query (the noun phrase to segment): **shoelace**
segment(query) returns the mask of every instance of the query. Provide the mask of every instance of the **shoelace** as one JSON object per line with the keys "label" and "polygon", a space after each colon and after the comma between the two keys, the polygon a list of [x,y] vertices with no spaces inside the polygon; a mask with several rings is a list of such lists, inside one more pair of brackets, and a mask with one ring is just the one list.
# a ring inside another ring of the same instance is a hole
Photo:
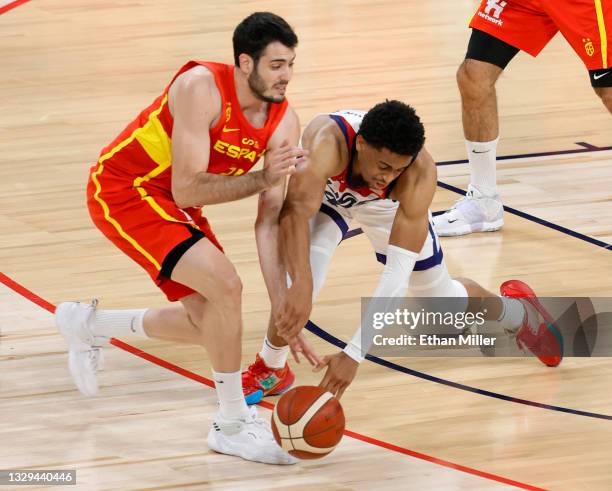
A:
{"label": "shoelace", "polygon": [[261,380],[265,374],[269,369],[263,363],[259,361],[249,365],[247,370],[242,377],[243,385],[243,389],[247,389],[251,388],[259,390],[259,380]]}
{"label": "shoelace", "polygon": [[249,374],[256,378],[263,375],[270,370],[261,360],[258,360],[258,361],[250,365],[247,370]]}
{"label": "shoelace", "polygon": [[[98,299],[94,298],[89,305],[90,309],[86,322],[86,324],[90,322],[92,316],[93,316],[98,305]],[[96,338],[92,330],[87,327],[86,329],[87,335],[86,341],[92,346],[96,342]]]}
{"label": "shoelace", "polygon": [[468,190],[465,195],[455,201],[455,202],[451,208],[451,210],[456,208],[459,204],[469,199],[473,198],[473,192],[472,190]]}
{"label": "shoelace", "polygon": [[264,419],[257,416],[257,411],[255,407],[249,407],[249,413],[248,417],[244,420],[246,424],[254,424],[254,425],[264,429],[271,433],[270,429],[267,423]]}

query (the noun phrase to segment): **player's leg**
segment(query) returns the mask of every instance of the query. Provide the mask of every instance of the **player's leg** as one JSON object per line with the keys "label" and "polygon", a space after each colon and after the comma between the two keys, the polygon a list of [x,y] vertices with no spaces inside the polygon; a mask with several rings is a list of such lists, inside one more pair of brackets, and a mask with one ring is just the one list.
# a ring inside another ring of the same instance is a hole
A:
{"label": "player's leg", "polygon": [[[193,324],[198,328],[197,332],[199,336],[198,343],[204,346],[208,351],[213,369],[219,372],[238,372],[240,368],[241,354],[242,314],[241,309],[242,283],[233,265],[221,251],[207,239],[203,238],[190,247],[176,264],[171,274],[172,280],[196,291],[200,297],[190,296],[183,302]],[[156,333],[162,337],[171,336],[172,327],[166,327],[159,321],[155,326]]]}
{"label": "player's leg", "polygon": [[450,210],[434,219],[437,231],[442,236],[465,235],[473,232],[494,231],[503,226],[503,208],[496,184],[496,154],[499,135],[499,124],[495,84],[501,73],[520,49],[535,56],[556,32],[556,28],[548,18],[535,10],[538,6],[527,1],[520,4],[503,1],[483,1],[470,24],[472,31],[465,59],[457,70],[457,81],[462,103],[462,117],[466,147],[470,168],[470,182],[466,196],[457,202]]}
{"label": "player's leg", "polygon": [[[289,389],[294,381],[295,377],[287,362],[289,351],[286,341],[277,334],[272,318],[270,318],[266,337],[263,342],[262,347],[255,360],[243,374],[243,383],[246,391],[250,390],[263,390],[264,396],[279,394]],[[332,257],[338,245],[347,231],[350,218],[348,213],[340,211],[333,207],[323,204],[320,210],[310,221],[310,261],[313,280],[313,303],[325,280]]]}
{"label": "player's leg", "polygon": [[[515,280],[503,283],[500,289],[503,296],[497,296],[469,278],[454,279],[449,275],[438,238],[430,217],[429,232],[417,259],[410,278],[409,293],[411,297],[431,298],[436,297],[455,298],[459,301],[453,302],[452,307],[457,312],[482,312],[482,304],[486,302],[485,320],[498,322],[498,328],[517,338],[518,342],[538,356],[545,364],[555,366],[560,363],[561,357],[558,341],[560,334],[550,319],[544,319],[547,315],[531,289],[522,282]],[[386,260],[386,253],[397,204],[386,200],[372,203],[360,208],[355,217],[359,222],[374,248],[378,260],[384,264]],[[352,340],[356,343],[360,340]]]}
{"label": "player's leg", "polygon": [[[203,345],[209,351],[220,407],[208,437],[208,444],[213,450],[255,461],[278,464],[293,464],[297,460],[283,452],[274,441],[269,424],[257,417],[255,408],[248,408],[243,395],[240,367],[242,322],[241,317],[241,283],[233,266],[225,256],[204,218],[199,217],[192,222],[184,223],[185,215],[170,201],[158,195],[155,209],[138,197],[129,194],[122,196],[105,195],[89,185],[89,202],[92,218],[100,230],[123,251],[144,267],[170,300],[183,299],[183,307],[145,311],[103,311],[74,302],[60,304],[55,320],[70,344],[71,370],[76,381],[78,376],[95,380],[95,371],[100,349],[95,341],[133,330],[165,339],[193,342]],[[122,202],[123,208],[112,206],[112,199]],[[157,209],[163,207],[166,217],[162,218]],[[129,216],[119,211],[129,209]],[[73,354],[79,363],[72,363]],[[96,362],[87,362],[96,356]]]}
{"label": "player's leg", "polygon": [[[186,305],[202,305],[203,314],[217,323],[218,311],[226,307],[227,301],[240,305],[240,283],[233,268],[221,251],[212,231],[203,217],[199,217],[193,222],[185,221],[186,216],[167,195],[150,195],[156,207],[142,200],[138,192],[131,189],[115,188],[116,180],[100,171],[95,171],[88,186],[88,207],[93,221],[103,234],[127,255],[143,267],[169,300],[174,301],[197,294],[198,300],[187,301]],[[105,310],[97,308],[97,303],[90,305],[73,302],[66,302],[58,306],[56,320],[58,327],[70,345],[70,369],[79,389],[86,395],[95,395],[98,388],[96,374],[97,363],[103,346],[109,343],[111,337],[126,336],[133,334],[196,344],[206,344],[206,333],[202,332],[202,318],[195,318],[181,305],[155,309]],[[193,267],[204,276],[198,284],[199,291],[170,279],[175,274],[184,275],[181,264],[194,252],[187,253],[194,247],[198,250],[204,249],[200,265]],[[239,368],[239,352],[223,359],[212,352],[213,365],[220,364],[220,369],[226,369],[225,364],[232,364]],[[228,329],[239,336],[239,323],[231,318]],[[211,299],[204,300],[203,290],[210,292]],[[219,297],[217,291],[226,294],[224,298]],[[237,309],[226,309],[231,311],[234,316]],[[160,207],[165,213],[159,214]]]}
{"label": "player's leg", "polygon": [[[142,267],[172,301],[195,292],[185,286],[174,283],[163,275],[167,260],[166,256],[172,257],[176,251],[184,252],[187,247],[204,236],[204,232],[186,221],[185,216],[167,196],[150,196],[172,219],[165,219],[129,185],[117,181],[115,177],[105,174],[99,165],[92,173],[87,189],[88,206],[92,220],[102,233],[122,251]],[[156,312],[144,309],[106,310],[97,309],[97,300],[90,305],[74,302],[64,302],[58,306],[55,317],[57,326],[69,345],[69,368],[79,390],[86,395],[97,395],[98,387],[96,372],[103,346],[109,343],[111,337],[134,335],[146,337],[145,316],[148,324]],[[165,318],[173,328],[174,338],[190,342],[197,342],[198,336],[182,308],[171,308],[166,312]]]}
{"label": "player's leg", "polygon": [[[185,310],[200,336],[200,342],[208,352],[213,370],[213,377],[219,401],[219,409],[207,438],[209,447],[218,452],[242,457],[248,460],[277,464],[289,464],[297,462],[277,446],[273,439],[269,423],[257,417],[256,409],[247,407],[243,393],[242,378],[240,369],[241,355],[242,317],[241,306],[242,285],[235,268],[219,248],[206,238],[202,238],[190,247],[178,260],[171,273],[172,280],[193,289],[196,293],[182,299]],[[169,331],[159,323],[151,327],[163,336]]]}
{"label": "player's leg", "polygon": [[410,279],[409,292],[411,297],[432,298],[436,297],[463,299],[449,304],[455,312],[484,313],[484,319],[496,323],[499,329],[514,337],[521,348],[527,348],[548,366],[557,366],[562,359],[563,345],[560,332],[529,286],[518,280],[511,280],[503,283],[500,287],[501,297],[486,289],[476,282],[467,278],[451,278],[445,264],[435,231],[430,229],[430,233],[423,247]]}
{"label": "player's leg", "polygon": [[447,212],[435,218],[435,223],[439,234],[445,236],[466,234],[478,231],[495,231],[503,225],[503,209],[496,186],[496,153],[499,131],[497,100],[495,84],[503,70],[518,51],[518,49],[482,31],[474,29],[471,36],[466,57],[457,71],[457,82],[461,96],[463,129],[470,170],[470,182],[466,196],[460,200]]}
{"label": "player's leg", "polygon": [[[209,240],[202,235],[187,248],[183,248],[181,242],[176,248],[182,249],[182,254],[166,273],[175,281],[163,281],[162,288],[171,300],[180,297],[182,304],[153,309],[123,310],[107,310],[73,302],[61,303],[55,316],[62,332],[77,332],[72,326],[78,325],[78,336],[92,339],[88,344],[99,348],[107,344],[111,337],[122,337],[134,334],[168,340],[202,345],[209,351],[213,370],[220,372],[238,372],[240,367],[241,305],[241,283],[233,266],[222,252]],[[224,326],[221,330],[211,326]],[[168,267],[165,260],[162,269]],[[92,379],[91,386],[96,385]]]}

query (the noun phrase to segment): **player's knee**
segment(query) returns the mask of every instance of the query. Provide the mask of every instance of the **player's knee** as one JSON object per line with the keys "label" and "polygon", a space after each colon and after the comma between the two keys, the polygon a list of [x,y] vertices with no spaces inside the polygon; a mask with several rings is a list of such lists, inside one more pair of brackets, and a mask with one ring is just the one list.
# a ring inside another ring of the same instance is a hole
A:
{"label": "player's knee", "polygon": [[189,285],[209,301],[216,305],[226,308],[236,308],[240,303],[242,292],[242,282],[235,269],[228,260],[225,264],[216,264],[214,268],[207,268],[199,273],[192,272],[192,276],[197,279]]}
{"label": "player's knee", "polygon": [[206,301],[205,298],[198,294],[194,294],[189,297],[181,300],[185,308],[186,313],[189,321],[193,328],[201,332],[203,328],[203,321],[205,305]]}
{"label": "player's knee", "polygon": [[594,87],[595,92],[602,101],[604,105],[611,114],[612,112],[612,87]]}
{"label": "player's knee", "polygon": [[216,296],[219,300],[233,304],[239,303],[242,294],[243,286],[242,282],[236,271],[232,267],[232,271],[217,278],[217,287]]}
{"label": "player's knee", "polygon": [[487,97],[494,89],[496,78],[488,69],[487,64],[473,59],[465,59],[458,69],[456,76],[459,89],[463,98],[476,99],[482,99]]}

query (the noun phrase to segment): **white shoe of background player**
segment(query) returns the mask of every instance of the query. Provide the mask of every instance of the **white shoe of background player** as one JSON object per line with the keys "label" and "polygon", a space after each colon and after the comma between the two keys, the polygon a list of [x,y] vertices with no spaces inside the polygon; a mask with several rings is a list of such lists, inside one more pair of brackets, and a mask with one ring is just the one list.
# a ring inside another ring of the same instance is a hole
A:
{"label": "white shoe of background player", "polygon": [[482,194],[477,188],[470,185],[465,196],[456,202],[452,208],[446,212],[433,218],[436,231],[439,236],[455,236],[469,234],[475,232],[486,232],[499,230],[504,225],[503,214],[503,205],[498,194],[489,197]]}

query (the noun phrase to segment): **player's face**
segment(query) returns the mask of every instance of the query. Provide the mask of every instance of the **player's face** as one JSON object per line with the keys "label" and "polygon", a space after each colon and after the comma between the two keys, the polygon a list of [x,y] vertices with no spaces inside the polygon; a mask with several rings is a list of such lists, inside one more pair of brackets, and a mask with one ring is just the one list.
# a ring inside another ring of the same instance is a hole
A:
{"label": "player's face", "polygon": [[287,86],[293,75],[293,66],[295,58],[295,54],[294,49],[285,46],[279,42],[273,42],[267,46],[248,78],[249,86],[255,96],[264,101],[274,103],[281,103],[284,99]]}
{"label": "player's face", "polygon": [[359,159],[362,163],[360,167],[361,177],[370,188],[376,190],[382,190],[401,174],[410,164],[413,157],[409,156],[396,154],[384,148],[379,150],[370,145],[360,136],[358,136],[357,147]]}

